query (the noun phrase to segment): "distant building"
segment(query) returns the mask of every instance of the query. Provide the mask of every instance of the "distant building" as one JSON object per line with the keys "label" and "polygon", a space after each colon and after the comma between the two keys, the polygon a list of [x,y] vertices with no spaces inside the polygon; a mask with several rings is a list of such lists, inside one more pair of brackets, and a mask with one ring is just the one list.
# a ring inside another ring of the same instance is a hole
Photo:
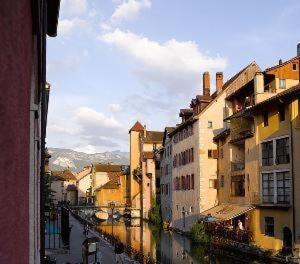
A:
{"label": "distant building", "polygon": [[130,196],[128,203],[131,205],[133,216],[147,219],[151,208],[151,201],[155,198],[157,185],[159,188],[159,178],[156,178],[155,172],[157,168],[154,157],[154,151],[160,147],[161,147],[164,133],[157,131],[149,131],[138,122],[129,130],[130,138],[130,175],[128,183]]}
{"label": "distant building", "polygon": [[[74,186],[75,187],[77,191],[76,182],[77,180],[75,176],[69,169],[64,169],[66,170],[58,171],[52,171],[51,174],[51,188],[53,192],[54,190],[54,202],[56,203],[60,202],[72,202],[73,205],[77,204],[77,201],[75,204],[75,201],[73,197],[71,201],[71,198],[69,198],[74,196],[69,193],[73,193],[75,192]],[[76,197],[76,201],[78,200]],[[71,186],[73,187],[68,187]]]}
{"label": "distant building", "polygon": [[111,203],[114,203],[116,207],[115,211],[118,211],[123,212],[125,207],[126,207],[127,196],[126,183],[126,175],[125,175],[121,172],[108,172],[108,175],[109,181],[94,190],[95,194],[95,205],[98,206],[105,208],[107,207],[109,208]]}
{"label": "distant building", "polygon": [[176,128],[172,127],[166,127],[164,133],[163,142],[162,147],[160,151],[160,166],[161,170],[160,185],[160,200],[161,212],[163,221],[171,222],[172,216],[172,190],[173,186],[172,173],[172,166],[173,168],[172,161],[172,140],[168,134]]}
{"label": "distant building", "polygon": [[77,182],[76,182],[78,190],[78,203],[81,204],[93,204],[93,195],[92,191],[93,187],[92,172],[92,166],[87,166],[83,168],[83,170],[76,174]]}

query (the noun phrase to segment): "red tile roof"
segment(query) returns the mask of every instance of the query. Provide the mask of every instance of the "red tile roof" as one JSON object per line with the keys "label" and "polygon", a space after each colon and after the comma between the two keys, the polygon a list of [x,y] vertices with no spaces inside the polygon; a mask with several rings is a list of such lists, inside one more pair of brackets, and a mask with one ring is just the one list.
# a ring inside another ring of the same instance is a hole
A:
{"label": "red tile roof", "polygon": [[95,163],[97,164],[93,164],[94,170],[97,172],[121,172],[121,165],[107,164]]}
{"label": "red tile roof", "polygon": [[129,132],[134,131],[135,131],[139,132],[144,130],[144,128],[142,124],[138,121],[134,124],[134,125],[129,131]]}

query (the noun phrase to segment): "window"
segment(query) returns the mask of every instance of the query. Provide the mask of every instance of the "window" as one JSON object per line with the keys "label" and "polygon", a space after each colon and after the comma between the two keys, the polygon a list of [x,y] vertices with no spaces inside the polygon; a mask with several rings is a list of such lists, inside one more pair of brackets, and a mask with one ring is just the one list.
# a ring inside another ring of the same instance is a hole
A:
{"label": "window", "polygon": [[194,162],[194,150],[195,149],[191,148],[191,162]]}
{"label": "window", "polygon": [[232,176],[231,179],[231,192],[233,196],[245,196],[245,180],[244,175],[240,175],[236,176]]}
{"label": "window", "polygon": [[194,174],[191,174],[191,189],[194,189]]}
{"label": "window", "polygon": [[262,202],[265,203],[274,203],[274,177],[273,173],[262,173]]}
{"label": "window", "polygon": [[268,112],[264,112],[263,115],[263,126],[266,127],[269,125],[268,118]]}
{"label": "window", "polygon": [[185,176],[181,176],[181,189],[183,190],[187,189],[186,188]]}
{"label": "window", "polygon": [[208,128],[212,128],[213,126],[213,125],[212,121],[208,121]]}
{"label": "window", "polygon": [[279,88],[281,89],[285,89],[286,87],[286,80],[282,79],[280,79],[279,82]]}
{"label": "window", "polygon": [[190,213],[193,213],[194,211],[194,209],[192,205],[190,208]]}
{"label": "window", "polygon": [[186,179],[187,190],[190,190],[190,184],[191,186],[190,181],[190,175],[188,175],[187,174]]}
{"label": "window", "polygon": [[284,121],[285,119],[285,107],[284,106],[280,106],[279,109],[279,118],[280,122]]}
{"label": "window", "polygon": [[292,65],[292,70],[295,71],[297,70],[297,65],[298,64],[294,63]]}
{"label": "window", "polygon": [[274,237],[274,218],[272,217],[265,217],[265,235],[269,236]]}
{"label": "window", "polygon": [[224,187],[224,175],[221,175],[220,180],[220,187]]}
{"label": "window", "polygon": [[287,137],[285,138],[277,139],[276,142],[276,164],[286,164],[290,162],[289,159],[289,138]]}
{"label": "window", "polygon": [[212,158],[212,150],[208,150],[208,158]]}
{"label": "window", "polygon": [[290,204],[291,185],[290,175],[289,172],[278,172],[276,173],[277,183],[277,203],[280,204]]}
{"label": "window", "polygon": [[262,166],[268,166],[273,165],[273,141],[269,141],[261,144],[262,152]]}
{"label": "window", "polygon": [[216,180],[214,179],[210,179],[209,182],[209,188],[215,188],[216,186],[216,182],[215,184]]}

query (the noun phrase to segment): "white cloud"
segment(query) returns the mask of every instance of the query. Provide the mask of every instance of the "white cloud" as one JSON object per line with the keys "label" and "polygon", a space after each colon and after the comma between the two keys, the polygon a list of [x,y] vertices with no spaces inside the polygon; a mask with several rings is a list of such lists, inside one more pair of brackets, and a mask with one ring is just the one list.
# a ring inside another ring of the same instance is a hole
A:
{"label": "white cloud", "polygon": [[114,12],[111,17],[111,21],[115,23],[125,20],[133,19],[138,16],[141,10],[146,8],[150,8],[152,4],[151,0],[127,0],[119,5]]}
{"label": "white cloud", "polygon": [[76,17],[75,18],[69,19],[65,19],[59,20],[58,27],[58,36],[66,37],[71,35],[72,34],[76,31],[77,32],[83,31],[83,30],[88,28],[88,24],[87,21]]}
{"label": "white cloud", "polygon": [[61,4],[62,16],[75,16],[80,15],[86,12],[88,7],[87,0],[62,0]]}
{"label": "white cloud", "polygon": [[101,35],[100,39],[105,42],[116,47],[128,55],[136,60],[139,64],[138,68],[135,72],[141,80],[158,83],[163,87],[172,89],[178,92],[183,89],[195,89],[195,85],[199,85],[201,78],[201,72],[206,71],[222,70],[226,67],[227,63],[226,59],[220,56],[212,57],[201,52],[197,44],[192,41],[186,41],[180,42],[175,39],[171,39],[163,43],[160,43],[149,39],[141,35],[135,34],[129,31],[124,32],[119,29],[116,29],[112,32],[108,32]]}
{"label": "white cloud", "polygon": [[119,112],[123,110],[122,106],[118,104],[113,104],[115,103],[109,105],[110,112],[111,111],[115,113]]}
{"label": "white cloud", "polygon": [[91,153],[105,149],[116,149],[122,147],[127,144],[128,128],[122,124],[112,116],[108,116],[89,107],[79,107],[63,117],[49,120],[48,131],[53,135],[60,138],[68,138],[68,141],[79,142],[74,147],[85,152],[88,151]]}
{"label": "white cloud", "polygon": [[81,107],[76,111],[75,115],[75,119],[80,126],[85,130],[86,128],[97,127],[107,129],[118,129],[122,127],[118,121],[114,118],[105,116],[102,112],[98,112],[88,107]]}

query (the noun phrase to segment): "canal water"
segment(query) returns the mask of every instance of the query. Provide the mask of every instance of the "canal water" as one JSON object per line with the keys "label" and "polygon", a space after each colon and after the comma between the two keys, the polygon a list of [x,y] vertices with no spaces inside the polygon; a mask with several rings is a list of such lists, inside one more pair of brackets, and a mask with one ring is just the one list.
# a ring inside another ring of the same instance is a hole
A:
{"label": "canal water", "polygon": [[121,218],[119,221],[106,221],[99,224],[98,228],[119,238],[124,244],[129,245],[135,249],[140,251],[145,255],[149,255],[159,263],[170,264],[184,263],[189,264],[200,264],[204,263],[215,264],[228,264],[265,263],[249,259],[245,254],[237,255],[227,251],[222,251],[216,248],[208,250],[198,245],[193,244],[188,238],[174,232],[170,232],[155,228],[146,222],[137,219],[125,220]]}

